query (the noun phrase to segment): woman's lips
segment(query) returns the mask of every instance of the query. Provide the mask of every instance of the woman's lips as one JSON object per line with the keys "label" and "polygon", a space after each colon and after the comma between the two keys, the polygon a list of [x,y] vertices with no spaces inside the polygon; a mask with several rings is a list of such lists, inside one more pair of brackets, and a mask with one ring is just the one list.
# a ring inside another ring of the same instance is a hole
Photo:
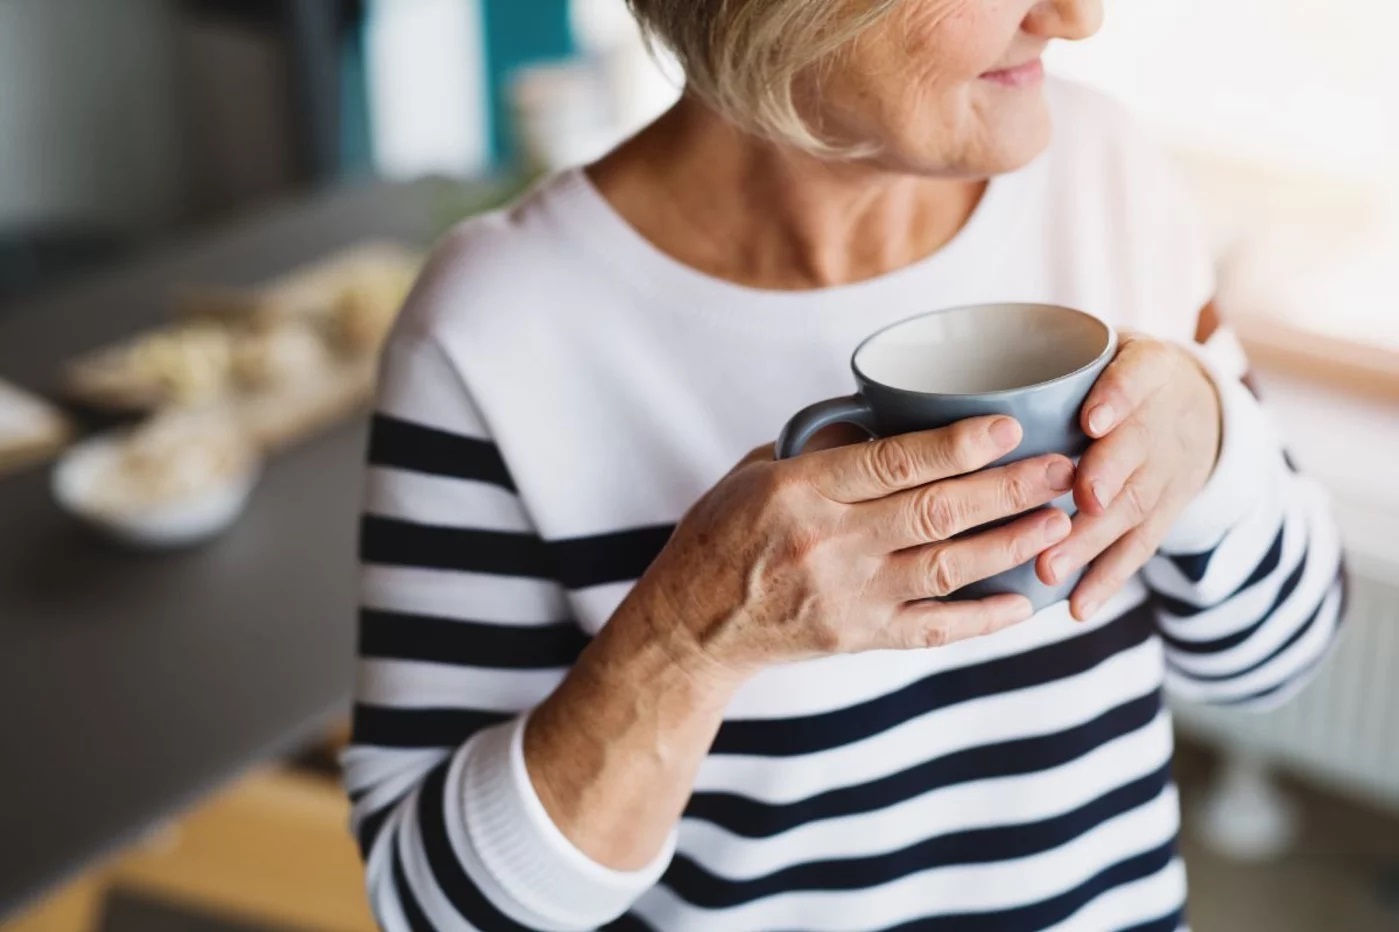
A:
{"label": "woman's lips", "polygon": [[1045,73],[1042,60],[1038,58],[1011,68],[987,72],[981,75],[981,78],[1003,86],[1020,88],[1036,86],[1043,82]]}

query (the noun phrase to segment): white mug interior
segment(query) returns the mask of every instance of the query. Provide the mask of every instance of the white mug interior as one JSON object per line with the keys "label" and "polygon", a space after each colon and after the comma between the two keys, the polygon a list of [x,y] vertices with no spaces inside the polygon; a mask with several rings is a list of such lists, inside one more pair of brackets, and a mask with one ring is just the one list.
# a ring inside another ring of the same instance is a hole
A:
{"label": "white mug interior", "polygon": [[926,394],[980,394],[1028,388],[1069,375],[1095,362],[1111,346],[1111,330],[1106,324],[1086,313],[1054,305],[1006,303],[969,306],[931,313],[895,324],[871,336],[856,350],[854,366],[864,378],[892,388]]}

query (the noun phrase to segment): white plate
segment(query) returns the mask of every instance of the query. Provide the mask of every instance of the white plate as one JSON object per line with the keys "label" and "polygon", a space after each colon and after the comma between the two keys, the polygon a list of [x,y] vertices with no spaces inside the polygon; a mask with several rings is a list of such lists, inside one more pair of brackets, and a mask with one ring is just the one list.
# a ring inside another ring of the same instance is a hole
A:
{"label": "white plate", "polygon": [[94,506],[93,491],[103,471],[112,468],[119,453],[120,434],[110,434],[97,437],[74,446],[63,455],[53,471],[51,486],[55,500],[67,511],[110,537],[126,544],[149,549],[166,549],[190,545],[211,538],[231,526],[242,513],[260,474],[255,464],[243,473],[221,482],[193,496],[129,513],[117,513]]}

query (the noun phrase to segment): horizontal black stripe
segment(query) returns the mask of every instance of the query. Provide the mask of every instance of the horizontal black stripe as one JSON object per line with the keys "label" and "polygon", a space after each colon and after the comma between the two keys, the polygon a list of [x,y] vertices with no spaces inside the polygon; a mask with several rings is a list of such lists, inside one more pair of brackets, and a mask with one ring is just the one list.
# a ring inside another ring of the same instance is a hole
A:
{"label": "horizontal black stripe", "polygon": [[508,713],[458,709],[419,708],[403,709],[356,703],[353,714],[352,743],[358,745],[413,749],[458,747],[478,731],[514,717]]}
{"label": "horizontal black stripe", "polygon": [[540,539],[532,534],[425,525],[387,517],[366,515],[361,518],[360,559],[366,563],[427,569],[468,571],[488,574],[545,579],[553,579],[549,556]]}
{"label": "horizontal black stripe", "polygon": [[1183,668],[1168,657],[1167,664],[1175,673],[1194,681],[1204,683],[1218,683],[1239,679],[1251,674],[1273,662],[1304,637],[1317,621],[1325,604],[1324,600],[1285,641],[1263,658],[1244,667],[1227,673],[1216,673],[1204,674],[1191,671]]}
{"label": "horizontal black stripe", "polygon": [[[1217,547],[1200,553],[1180,555],[1171,555],[1169,558],[1191,582],[1199,583],[1207,574],[1210,563],[1218,549]],[[1285,448],[1282,452],[1282,460],[1287,470],[1293,474],[1300,474],[1299,466]],[[1249,389],[1253,391],[1251,384]]]}
{"label": "horizontal black stripe", "polygon": [[598,932],[653,932],[652,926],[633,913],[627,913],[607,925],[600,928]]}
{"label": "horizontal black stripe", "polygon": [[555,568],[555,577],[566,589],[579,590],[594,586],[634,580],[643,575],[669,540],[675,529],[673,523],[637,528],[599,535],[548,541],[547,546]]}
{"label": "horizontal black stripe", "polygon": [[433,770],[422,786],[418,798],[418,823],[429,867],[437,884],[457,911],[476,929],[504,932],[531,932],[528,928],[512,920],[489,901],[467,874],[453,851],[446,833],[446,816],[444,806],[445,779],[447,767],[446,763]]}
{"label": "horizontal black stripe", "polygon": [[1149,851],[1126,859],[1105,869],[1075,889],[1038,903],[1001,911],[937,916],[916,920],[885,929],[880,932],[1027,932],[1045,929],[1065,921],[1093,901],[1113,889],[1151,877],[1168,867],[1175,856],[1175,843],[1171,842]]}
{"label": "horizontal black stripe", "polygon": [[[1280,564],[1284,548],[1285,529],[1280,527],[1268,551],[1247,579],[1232,592],[1225,601],[1236,598],[1274,573]],[[1197,615],[1211,607],[1191,603],[1162,593],[1156,593],[1157,606],[1180,620]],[[1197,584],[1201,579],[1193,579]]]}
{"label": "horizontal black stripe", "polygon": [[976,699],[1053,682],[1081,674],[1120,653],[1140,645],[1155,633],[1151,611],[1143,604],[1127,611],[1114,621],[1065,640],[1001,658],[938,672],[890,693],[855,705],[813,715],[774,719],[737,719],[724,722],[710,752],[714,754],[789,756],[807,754],[847,745],[883,732],[918,716]]}
{"label": "horizontal black stripe", "polygon": [[[1329,650],[1324,650],[1300,670],[1282,681],[1267,688],[1242,696],[1227,699],[1209,700],[1212,704],[1227,706],[1243,705],[1266,700],[1298,683],[1311,677],[1330,656]],[[1338,616],[1331,644],[1335,642],[1335,637],[1344,625],[1344,616]]]}
{"label": "horizontal black stripe", "polygon": [[1200,583],[1207,573],[1210,562],[1215,552],[1215,548],[1201,553],[1192,554],[1170,555],[1166,558],[1178,568],[1183,575],[1193,583]]}
{"label": "horizontal black stripe", "polygon": [[554,580],[572,591],[640,578],[666,544],[674,529],[673,524],[645,527],[592,536],[546,541],[533,534],[430,525],[366,514],[361,521],[360,556],[364,562],[382,565],[460,571]]}
{"label": "horizontal black stripe", "polygon": [[743,880],[722,877],[706,870],[690,857],[678,853],[662,880],[680,898],[699,907],[713,909],[728,908],[793,891],[848,891],[876,887],[922,871],[942,867],[1005,862],[1057,849],[1109,820],[1144,806],[1161,795],[1170,783],[1170,761],[1155,770],[1065,814],[1029,823],[966,830],[924,839],[902,849],[878,855],[836,859],[795,865],[760,877]]}
{"label": "horizontal black stripe", "polygon": [[751,838],[771,837],[805,824],[880,810],[951,785],[1045,771],[1077,759],[1115,739],[1147,727],[1156,717],[1162,705],[1158,689],[1106,712],[1087,723],[1051,734],[978,746],[939,757],[878,780],[840,788],[786,804],[763,803],[741,795],[718,792],[695,792],[685,811],[685,817],[710,822],[734,834]]}
{"label": "horizontal black stripe", "polygon": [[1204,641],[1187,640],[1174,633],[1163,631],[1163,638],[1170,649],[1181,653],[1198,655],[1220,653],[1236,647],[1250,639],[1267,623],[1280,607],[1296,590],[1306,569],[1310,550],[1305,550],[1298,565],[1282,584],[1275,598],[1269,607],[1254,623],[1232,634],[1220,638]]}
{"label": "horizontal black stripe", "polygon": [[574,622],[558,622],[540,625],[516,626],[362,609],[360,613],[359,652],[362,657],[409,660],[501,669],[540,669],[572,666],[588,642],[588,638]]}
{"label": "horizontal black stripe", "polygon": [[372,417],[368,453],[369,464],[438,476],[478,481],[516,492],[516,486],[496,445],[486,440],[462,436],[379,413]]}

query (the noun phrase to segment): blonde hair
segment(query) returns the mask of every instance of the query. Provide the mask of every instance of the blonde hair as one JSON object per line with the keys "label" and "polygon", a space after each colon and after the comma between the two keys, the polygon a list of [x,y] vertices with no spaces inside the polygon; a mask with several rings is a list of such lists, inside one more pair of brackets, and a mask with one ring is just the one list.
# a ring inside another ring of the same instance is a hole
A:
{"label": "blonde hair", "polygon": [[688,89],[746,130],[823,156],[848,156],[863,154],[863,150],[826,138],[802,116],[797,95],[799,79],[816,78],[847,48],[893,9],[900,0],[626,0],[649,37],[667,46],[677,57],[686,74]]}

